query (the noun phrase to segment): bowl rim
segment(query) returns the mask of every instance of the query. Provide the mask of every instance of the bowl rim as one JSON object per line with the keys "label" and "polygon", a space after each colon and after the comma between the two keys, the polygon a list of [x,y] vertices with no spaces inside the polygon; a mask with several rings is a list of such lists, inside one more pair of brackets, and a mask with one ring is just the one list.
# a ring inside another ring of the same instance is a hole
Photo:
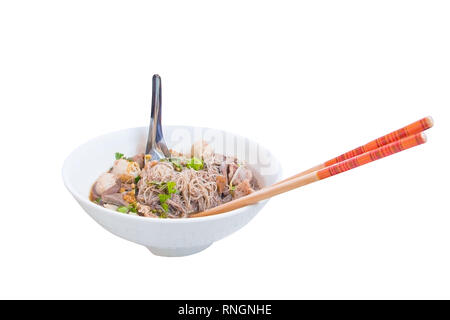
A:
{"label": "bowl rim", "polygon": [[[255,206],[266,203],[269,199],[264,200],[252,205],[244,207],[220,214],[203,217],[172,219],[151,218],[135,215],[125,214],[105,208],[94,203],[88,199],[88,197],[82,195],[77,191],[75,190],[67,176],[67,164],[71,157],[75,153],[84,146],[96,140],[121,131],[140,130],[148,128],[145,126],[141,126],[137,127],[133,127],[116,130],[105,133],[90,139],[81,144],[70,152],[70,153],[64,160],[62,168],[62,177],[65,186],[68,190],[77,200],[94,209],[99,210],[108,214],[115,214],[118,218],[133,219],[139,219],[135,221],[148,221],[145,223],[192,223],[196,221],[210,221],[222,219],[240,214],[247,210],[246,208]],[[216,130],[222,131],[247,140],[264,148],[270,155],[270,159],[275,162],[276,167],[278,168],[276,176],[278,180],[282,175],[281,165],[277,158],[266,148],[259,143],[253,140],[229,131],[207,127],[202,127],[183,125],[167,125],[162,127],[183,127]]]}

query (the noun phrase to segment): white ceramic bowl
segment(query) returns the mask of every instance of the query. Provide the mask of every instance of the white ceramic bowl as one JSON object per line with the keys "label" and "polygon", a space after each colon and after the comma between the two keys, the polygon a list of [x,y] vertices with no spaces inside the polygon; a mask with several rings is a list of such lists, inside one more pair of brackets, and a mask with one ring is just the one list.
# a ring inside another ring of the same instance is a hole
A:
{"label": "white ceramic bowl", "polygon": [[[98,176],[112,165],[115,152],[120,152],[126,155],[133,155],[144,151],[147,138],[147,127],[139,127],[113,132],[93,139],[79,147],[68,156],[64,163],[62,173],[64,182],[67,188],[85,211],[98,223],[107,230],[116,235],[127,240],[146,246],[153,254],[164,256],[182,256],[192,254],[205,249],[215,241],[222,239],[244,226],[263,208],[267,200],[259,203],[226,213],[207,217],[184,219],[167,219],[147,218],[125,214],[106,209],[89,201],[90,188]],[[279,162],[267,150],[256,143],[245,138],[226,132],[215,129],[181,126],[164,127],[164,135],[169,148],[183,152],[189,150],[192,142],[203,139],[209,142],[216,152],[236,156],[249,162],[260,183],[264,185],[269,185],[279,180],[281,173]]]}

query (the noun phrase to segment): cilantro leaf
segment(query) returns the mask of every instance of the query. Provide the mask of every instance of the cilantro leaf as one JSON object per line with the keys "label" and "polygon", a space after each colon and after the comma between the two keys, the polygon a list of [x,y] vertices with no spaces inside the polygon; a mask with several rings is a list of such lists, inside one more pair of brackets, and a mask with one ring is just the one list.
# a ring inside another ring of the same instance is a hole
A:
{"label": "cilantro leaf", "polygon": [[194,157],[190,159],[190,160],[186,165],[186,167],[191,168],[197,171],[201,169],[203,169],[204,165],[203,160],[195,157]]}
{"label": "cilantro leaf", "polygon": [[169,181],[168,183],[167,181],[167,186],[168,194],[173,194],[178,192],[176,188],[176,183],[173,181]]}
{"label": "cilantro leaf", "polygon": [[165,194],[159,194],[158,197],[159,195],[159,199],[161,204],[165,203],[169,198],[170,200],[171,195]]}
{"label": "cilantro leaf", "polygon": [[151,182],[147,181],[147,184],[154,185],[158,188],[162,190],[163,189],[166,187],[166,183],[165,182],[149,181]]}
{"label": "cilantro leaf", "polygon": [[179,158],[170,158],[169,160],[173,165],[177,171],[181,171],[182,168],[181,161]]}
{"label": "cilantro leaf", "polygon": [[162,214],[161,212],[159,218],[167,218],[168,217],[166,212],[162,212]]}
{"label": "cilantro leaf", "polygon": [[124,154],[117,152],[115,154],[115,159],[118,160],[124,157]]}
{"label": "cilantro leaf", "polygon": [[117,211],[123,213],[128,213],[129,209],[130,208],[123,206],[121,206],[117,208]]}

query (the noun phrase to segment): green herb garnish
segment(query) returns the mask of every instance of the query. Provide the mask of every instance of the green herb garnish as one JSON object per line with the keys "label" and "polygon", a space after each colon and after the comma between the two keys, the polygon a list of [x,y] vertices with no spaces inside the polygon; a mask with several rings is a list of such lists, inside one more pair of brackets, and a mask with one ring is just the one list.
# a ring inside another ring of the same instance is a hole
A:
{"label": "green herb garnish", "polygon": [[174,194],[178,192],[176,188],[176,182],[172,181],[168,181],[170,182],[167,182],[167,188],[168,194]]}
{"label": "green herb garnish", "polygon": [[129,214],[134,215],[138,215],[138,210],[137,212],[136,204],[131,204],[128,206],[129,212]]}
{"label": "green herb garnish", "polygon": [[127,213],[136,215],[138,212],[135,204],[131,204],[128,206],[121,206],[117,208],[117,211],[123,213]]}
{"label": "green herb garnish", "polygon": [[129,209],[129,208],[125,206],[121,206],[117,208],[117,211],[123,213],[128,213]]}
{"label": "green herb garnish", "polygon": [[194,157],[190,159],[190,160],[186,165],[186,167],[191,168],[197,171],[201,169],[203,169],[204,163],[203,165],[203,160],[202,160],[198,158]]}
{"label": "green herb garnish", "polygon": [[161,190],[166,190],[167,188],[168,194],[173,194],[178,192],[176,188],[176,183],[173,181],[164,182],[150,181],[151,182],[147,182],[147,184],[156,186],[157,188]]}
{"label": "green herb garnish", "polygon": [[182,169],[181,160],[178,158],[170,158],[169,160],[172,164],[173,165],[175,170],[177,171],[181,171]]}
{"label": "green herb garnish", "polygon": [[159,196],[158,194],[161,205],[167,201],[169,198],[170,200],[171,195],[167,194],[159,194]]}
{"label": "green herb garnish", "polygon": [[95,199],[95,202],[99,204],[101,200],[101,197],[99,197]]}
{"label": "green herb garnish", "polygon": [[162,190],[166,188],[166,184],[165,182],[149,181],[151,182],[147,181],[147,184],[154,185],[158,187],[158,188]]}
{"label": "green herb garnish", "polygon": [[171,195],[175,193],[177,193],[176,184],[175,182],[171,181],[170,181],[166,183],[167,189],[167,194],[160,194],[158,195],[161,207],[162,207],[165,212],[168,212],[169,208],[167,203],[166,201],[171,198]]}
{"label": "green herb garnish", "polygon": [[161,214],[160,212],[159,218],[167,218],[168,217],[166,212],[162,212]]}
{"label": "green herb garnish", "polygon": [[134,181],[135,181],[135,184],[137,184],[141,178],[141,176],[137,176]]}
{"label": "green herb garnish", "polygon": [[152,181],[147,183],[154,185],[155,185],[161,190],[165,190],[168,192],[166,193],[162,193],[158,195],[161,207],[162,207],[165,212],[169,212],[169,207],[166,200],[170,199],[172,194],[175,194],[179,192],[176,188],[176,182],[172,181],[164,182],[156,182]]}
{"label": "green herb garnish", "polygon": [[115,159],[118,160],[124,157],[124,154],[117,152],[115,154]]}

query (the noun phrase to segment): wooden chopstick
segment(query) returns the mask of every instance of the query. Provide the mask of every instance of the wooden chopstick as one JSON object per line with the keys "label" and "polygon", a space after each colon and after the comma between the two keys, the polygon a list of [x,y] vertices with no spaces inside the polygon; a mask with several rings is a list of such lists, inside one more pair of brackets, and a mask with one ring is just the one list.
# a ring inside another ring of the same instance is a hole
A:
{"label": "wooden chopstick", "polygon": [[412,123],[404,127],[374,140],[364,145],[349,151],[339,156],[329,160],[321,164],[315,166],[307,170],[283,180],[276,183],[279,184],[291,179],[303,176],[309,173],[314,172],[327,167],[341,162],[352,158],[356,156],[370,151],[412,135],[425,131],[433,126],[433,119],[429,116]]}
{"label": "wooden chopstick", "polygon": [[201,217],[219,214],[240,208],[269,198],[277,195],[332,176],[352,169],[407,149],[417,146],[426,142],[426,135],[421,131],[420,133],[408,136],[373,150],[355,156],[351,158],[307,174],[303,176],[292,178],[280,183],[262,189],[241,198],[229,202],[202,212],[191,215],[190,218]]}

